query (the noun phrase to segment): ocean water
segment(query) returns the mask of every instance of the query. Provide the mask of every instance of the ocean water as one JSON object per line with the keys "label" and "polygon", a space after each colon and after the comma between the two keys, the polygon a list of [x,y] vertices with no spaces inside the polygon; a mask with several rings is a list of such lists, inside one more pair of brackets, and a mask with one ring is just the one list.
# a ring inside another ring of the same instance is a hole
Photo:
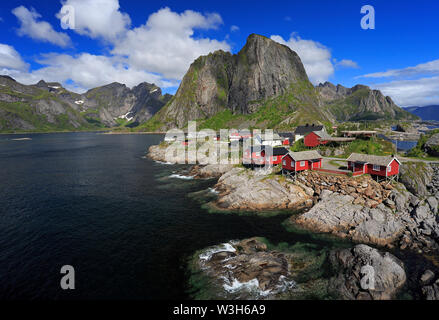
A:
{"label": "ocean water", "polygon": [[[269,218],[211,213],[201,208],[200,199],[195,199],[189,194],[213,187],[215,180],[195,180],[179,179],[179,173],[186,167],[158,163],[146,158],[145,153],[150,145],[159,143],[163,138],[158,135],[106,135],[94,133],[61,133],[57,134],[0,135],[0,299],[188,299],[187,290],[186,260],[197,250],[233,239],[240,239],[253,236],[263,236],[273,241],[311,241],[323,246],[329,245],[308,235],[287,232],[280,224],[288,216],[278,216]],[[75,290],[64,291],[60,287],[60,270],[63,265],[72,265],[75,269]],[[31,140],[11,140],[30,136]]]}
{"label": "ocean water", "polygon": [[[188,299],[188,286],[187,261],[195,251],[231,240],[259,236],[264,237],[273,243],[309,243],[322,248],[338,246],[338,242],[303,232],[288,232],[281,224],[289,215],[262,217],[248,215],[210,213],[204,209],[199,195],[216,196],[212,190],[215,180],[180,179],[181,171],[188,167],[155,162],[145,157],[148,147],[161,141],[161,135],[106,135],[94,133],[57,133],[59,134],[0,135],[0,299]],[[62,290],[60,286],[60,269],[64,264],[75,267],[75,290]],[[30,136],[31,140],[11,140]]]}

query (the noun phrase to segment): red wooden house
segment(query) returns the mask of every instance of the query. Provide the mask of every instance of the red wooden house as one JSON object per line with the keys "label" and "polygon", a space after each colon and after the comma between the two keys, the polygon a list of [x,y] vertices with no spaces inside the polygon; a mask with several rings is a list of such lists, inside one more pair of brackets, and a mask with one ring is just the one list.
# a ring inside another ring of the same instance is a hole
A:
{"label": "red wooden house", "polygon": [[284,155],[288,153],[288,150],[283,147],[279,147],[273,148],[269,146],[263,145],[255,146],[248,149],[244,152],[243,156],[244,160],[244,164],[248,164],[263,165],[268,164],[273,165],[280,164]]}
{"label": "red wooden house", "polygon": [[350,142],[356,139],[355,138],[337,137],[333,137],[329,135],[329,134],[322,130],[320,131],[315,131],[311,132],[305,136],[304,141],[305,146],[310,147],[316,147],[320,145],[324,145],[330,142],[337,143]]}
{"label": "red wooden house", "polygon": [[282,172],[296,172],[305,170],[309,170],[318,169],[322,167],[322,157],[317,151],[313,150],[312,151],[290,152],[284,156],[283,155],[282,162]]}
{"label": "red wooden house", "polygon": [[311,132],[305,136],[304,141],[305,146],[310,147],[315,147],[321,145],[327,144],[330,140],[331,136],[324,131],[315,131]]}
{"label": "red wooden house", "polygon": [[348,169],[352,171],[354,175],[370,174],[373,175],[385,177],[390,177],[399,174],[399,169],[401,164],[399,160],[393,156],[379,156],[363,154],[354,153],[347,159],[348,163]]}

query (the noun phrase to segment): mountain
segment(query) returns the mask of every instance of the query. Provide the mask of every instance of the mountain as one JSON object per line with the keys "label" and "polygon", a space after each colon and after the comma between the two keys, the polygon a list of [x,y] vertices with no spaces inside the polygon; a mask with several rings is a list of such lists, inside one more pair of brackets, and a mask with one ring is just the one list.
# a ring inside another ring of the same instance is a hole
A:
{"label": "mountain", "polygon": [[8,76],[0,76],[0,131],[6,132],[23,131],[40,131],[91,130],[101,128],[121,126],[135,126],[147,120],[170,100],[171,95],[162,95],[161,89],[152,84],[142,83],[131,89],[122,84],[115,83],[89,90],[84,94],[79,94],[68,91],[58,83],[48,83],[42,80],[34,85],[23,85]]}
{"label": "mountain", "polygon": [[419,107],[415,106],[403,108],[407,111],[419,117],[423,120],[434,120],[439,121],[439,105],[428,105],[430,106]]}
{"label": "mountain", "polygon": [[309,81],[302,63],[298,55],[288,47],[260,35],[252,34],[248,38],[244,47],[235,55],[219,50],[206,56],[202,56],[193,62],[183,79],[175,95],[170,102],[148,121],[142,129],[147,130],[163,130],[174,127],[185,127],[188,120],[198,120],[201,127],[210,127],[214,128],[239,126],[244,127],[277,127],[288,126],[304,122],[328,122],[333,120],[332,116],[320,107],[319,95],[317,91]]}
{"label": "mountain", "polygon": [[160,88],[155,85],[144,82],[130,89],[126,85],[115,82],[110,84],[92,89],[83,94],[84,102],[81,108],[87,111],[87,116],[94,117],[108,127],[112,127],[125,121],[132,121],[138,123],[144,122],[150,118],[162,107],[169,101],[170,95],[163,96]]}
{"label": "mountain", "polygon": [[384,95],[378,90],[372,90],[367,86],[361,85],[357,85],[351,88],[347,88],[339,84],[336,86],[329,82],[325,82],[317,87],[323,102],[325,108],[339,121],[375,120],[380,119],[390,120],[391,119],[399,120],[406,119],[416,119],[418,118],[405,110],[397,106],[390,97]]}
{"label": "mountain", "polygon": [[221,51],[217,51],[206,56],[202,56],[193,62],[171,101],[139,129],[149,131],[164,130],[175,127],[184,128],[189,120],[197,120],[199,128],[208,127],[214,129],[230,127],[288,129],[300,124],[309,123],[328,124],[335,121],[390,119],[415,119],[416,117],[398,107],[389,97],[385,97],[381,92],[359,84],[352,88],[346,88],[340,85],[336,86],[328,82],[315,87],[310,82],[299,56],[289,48],[263,36],[252,34],[248,38],[244,47],[235,55]]}

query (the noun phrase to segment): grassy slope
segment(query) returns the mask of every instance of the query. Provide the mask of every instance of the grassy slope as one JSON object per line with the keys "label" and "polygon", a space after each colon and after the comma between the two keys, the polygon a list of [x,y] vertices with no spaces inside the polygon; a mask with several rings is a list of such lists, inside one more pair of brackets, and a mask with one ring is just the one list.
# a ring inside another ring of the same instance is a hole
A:
{"label": "grassy slope", "polygon": [[[262,101],[254,101],[262,106],[255,113],[243,115],[244,114],[233,114],[230,109],[226,109],[207,119],[197,119],[197,124],[200,129],[208,128],[216,130],[223,128],[234,128],[244,126],[249,129],[256,128],[267,128],[283,130],[289,130],[302,123],[318,123],[329,124],[329,121],[319,108],[318,103],[317,93],[311,84],[303,82],[293,85],[288,92],[280,96]],[[171,102],[170,102],[156,114],[156,115],[144,124],[139,126],[138,130],[145,131],[156,131],[166,123],[166,109]],[[195,99],[188,94],[186,98]],[[285,122],[286,118],[290,121]]]}
{"label": "grassy slope", "polygon": [[[69,114],[74,115],[80,118],[83,116],[80,113],[72,108],[67,104],[63,102],[55,95],[44,90],[40,90],[37,95],[33,96],[13,91],[5,87],[0,87],[0,92],[19,98],[24,101],[16,102],[10,102],[0,101],[0,114],[4,114],[0,118],[0,131],[5,133],[20,132],[38,132],[61,131],[71,131],[92,130],[99,129],[98,125],[88,122],[84,122],[80,127],[76,128],[69,122],[69,116],[66,114],[62,114],[54,116],[55,120],[54,123],[50,123],[45,115],[38,114],[31,105],[39,100],[53,100],[62,104]],[[21,119],[34,127],[34,129],[26,130],[16,127],[14,127],[14,119]]]}

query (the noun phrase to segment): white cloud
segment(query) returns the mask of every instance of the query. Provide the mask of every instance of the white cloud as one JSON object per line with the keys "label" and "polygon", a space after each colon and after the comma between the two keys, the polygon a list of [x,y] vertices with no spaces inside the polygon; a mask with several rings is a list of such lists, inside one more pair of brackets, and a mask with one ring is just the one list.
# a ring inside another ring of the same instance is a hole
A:
{"label": "white cloud", "polygon": [[11,46],[4,44],[0,44],[0,70],[5,73],[6,73],[8,69],[9,71],[13,70],[18,71],[23,71],[28,69],[29,65],[23,61],[19,53]]}
{"label": "white cloud", "polygon": [[399,106],[422,106],[434,104],[439,104],[439,76],[435,76],[433,77],[424,78],[413,80],[401,80],[378,84],[373,85],[374,88],[381,90],[384,94],[390,96]]}
{"label": "white cloud", "polygon": [[128,31],[123,40],[116,43],[112,53],[116,55],[127,56],[129,64],[135,68],[149,70],[147,71],[158,73],[169,79],[181,79],[192,62],[201,55],[205,55],[216,50],[221,49],[226,51],[230,51],[230,46],[224,41],[213,40],[208,38],[194,38],[194,29],[216,29],[222,22],[221,17],[216,13],[203,15],[197,12],[187,10],[180,14],[172,11],[168,8],[164,8],[150,15],[145,25],[139,27]]}
{"label": "white cloud", "polygon": [[[88,36],[92,38],[102,38],[108,41],[113,41],[117,38],[125,33],[131,24],[131,20],[128,14],[120,12],[119,0],[66,0],[61,3],[64,5],[69,5],[74,8],[75,18],[75,26],[74,31],[82,35]],[[57,16],[60,20],[62,15],[59,12]]]}
{"label": "white cloud", "polygon": [[24,6],[20,6],[12,10],[12,12],[18,19],[20,23],[20,27],[17,31],[18,35],[23,36],[28,36],[35,40],[51,43],[57,45],[61,47],[66,47],[71,45],[71,40],[67,34],[55,31],[49,23],[45,21],[38,21],[42,16],[33,10],[31,11]]}
{"label": "white cloud", "polygon": [[335,58],[334,61],[336,67],[349,68],[357,69],[359,68],[358,64],[354,61],[349,59],[343,59],[339,61],[338,62]]}
{"label": "white cloud", "polygon": [[334,74],[334,67],[331,61],[331,53],[328,48],[318,42],[311,40],[304,40],[292,33],[289,40],[284,40],[280,35],[272,35],[271,39],[282,44],[286,45],[298,54],[301,59],[310,80],[314,84],[322,83],[328,80],[329,77]]}
{"label": "white cloud", "polygon": [[360,78],[373,78],[396,77],[409,77],[425,75],[434,75],[439,74],[439,59],[435,60],[410,67],[399,69],[388,70],[384,72],[379,72],[367,74],[357,77]]}
{"label": "white cloud", "polygon": [[233,24],[230,28],[231,33],[232,32],[236,32],[240,30],[240,28],[238,26],[234,25]]}
{"label": "white cloud", "polygon": [[48,81],[55,81],[65,84],[73,81],[69,88],[77,92],[81,92],[87,89],[103,85],[114,82],[119,82],[125,84],[130,87],[134,86],[144,81],[157,84],[161,87],[166,87],[175,86],[176,84],[162,79],[160,76],[141,70],[132,68],[125,63],[123,59],[89,54],[90,53],[82,53],[76,56],[64,54],[51,53],[44,55],[37,62],[45,66],[30,73],[24,72],[9,72],[8,74],[12,76],[18,81],[27,84],[35,83],[41,79]]}

